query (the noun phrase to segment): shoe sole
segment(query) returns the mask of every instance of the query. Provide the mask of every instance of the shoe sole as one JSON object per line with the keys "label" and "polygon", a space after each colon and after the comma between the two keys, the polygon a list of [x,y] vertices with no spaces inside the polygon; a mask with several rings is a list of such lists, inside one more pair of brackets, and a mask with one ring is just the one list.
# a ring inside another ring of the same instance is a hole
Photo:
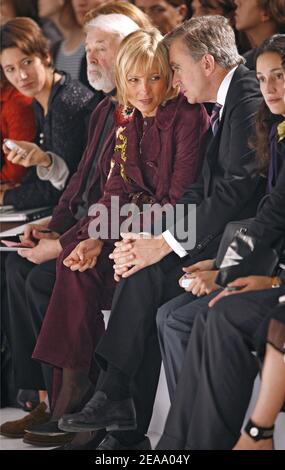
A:
{"label": "shoe sole", "polygon": [[118,424],[119,423],[112,423],[108,425],[103,426],[99,426],[95,424],[75,424],[77,423],[69,424],[59,423],[59,427],[64,431],[69,432],[82,432],[89,431],[89,432],[102,429],[106,429],[107,432],[112,431],[122,431],[133,430],[137,429],[137,424],[132,422],[126,422]]}

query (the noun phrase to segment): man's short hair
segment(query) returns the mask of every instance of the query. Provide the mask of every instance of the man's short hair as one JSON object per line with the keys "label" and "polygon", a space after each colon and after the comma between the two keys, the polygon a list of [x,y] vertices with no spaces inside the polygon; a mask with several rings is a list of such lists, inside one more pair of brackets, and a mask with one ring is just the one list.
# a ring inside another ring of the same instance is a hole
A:
{"label": "man's short hair", "polygon": [[227,19],[223,16],[215,15],[213,16],[204,16],[192,18],[176,28],[165,36],[164,40],[168,45],[178,38],[184,42],[187,49],[192,58],[198,62],[205,54],[211,54],[219,65],[226,69],[232,68],[240,64],[245,63],[245,59],[240,55],[237,49],[234,32]]}

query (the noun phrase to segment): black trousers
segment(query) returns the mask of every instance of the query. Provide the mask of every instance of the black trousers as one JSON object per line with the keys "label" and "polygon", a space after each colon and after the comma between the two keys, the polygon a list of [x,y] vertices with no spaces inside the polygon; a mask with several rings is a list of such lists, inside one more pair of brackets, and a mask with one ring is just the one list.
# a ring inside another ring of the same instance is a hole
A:
{"label": "black trousers", "polygon": [[212,309],[205,308],[200,310],[195,319],[179,379],[175,392],[175,397],[170,409],[162,438],[158,444],[157,449],[165,449],[226,450],[232,449],[239,437],[240,431],[251,396],[254,381],[259,369],[258,359],[251,352],[256,349],[256,336],[261,326],[265,327],[269,322],[272,308],[277,304],[279,296],[285,293],[285,286],[278,289],[272,289],[263,291],[240,294],[221,299]]}
{"label": "black trousers", "polygon": [[0,293],[1,307],[0,316],[1,338],[1,388],[0,405],[1,407],[10,406],[15,406],[17,393],[14,377],[14,367],[13,367],[9,335],[9,330],[8,326],[9,322],[8,305],[6,285],[5,262],[8,253],[4,252],[0,252],[0,259],[1,271],[0,275],[1,287]]}
{"label": "black trousers", "polygon": [[42,365],[31,358],[42,323],[49,301],[55,281],[56,272],[55,267],[55,260],[48,261],[40,265],[36,265],[22,258],[15,253],[10,253],[6,260],[6,284],[8,300],[8,313],[9,315],[7,327],[14,365],[16,386],[23,389],[48,390],[50,397],[52,382],[52,369],[46,365]]}
{"label": "black trousers", "polygon": [[217,291],[209,296],[198,298],[190,293],[186,292],[164,304],[159,308],[157,316],[157,325],[160,348],[166,376],[168,390],[171,402],[173,402],[175,395],[175,391],[181,370],[187,347],[196,316],[206,311],[210,298],[215,297],[219,291]]}
{"label": "black trousers", "polygon": [[172,253],[158,263],[142,270],[127,279],[122,280],[119,284],[114,295],[111,314],[107,329],[96,350],[96,358],[102,369],[106,370],[108,364],[111,364],[129,376],[133,389],[133,396],[136,406],[138,427],[138,431],[143,434],[147,432],[152,413],[160,371],[161,359],[156,326],[156,316],[159,306],[168,300],[184,292],[177,283],[182,274],[182,267],[187,266],[200,260],[214,256],[217,247],[214,243],[198,257],[194,258],[186,257],[182,259]]}

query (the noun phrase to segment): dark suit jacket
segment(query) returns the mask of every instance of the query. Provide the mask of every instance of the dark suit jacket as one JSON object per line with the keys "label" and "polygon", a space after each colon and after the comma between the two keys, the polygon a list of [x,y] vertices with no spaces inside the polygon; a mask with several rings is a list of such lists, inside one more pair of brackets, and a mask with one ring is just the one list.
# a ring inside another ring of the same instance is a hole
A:
{"label": "dark suit jacket", "polygon": [[[273,246],[282,236],[285,240],[285,164],[283,163],[280,173],[277,179],[276,184],[273,190],[266,198],[264,203],[251,224],[249,228],[251,234],[262,241],[263,244],[267,244]],[[282,143],[281,151],[285,159],[285,139]]]}
{"label": "dark suit jacket", "polygon": [[[201,176],[197,183],[191,186],[180,202],[184,204],[197,204],[196,231],[196,247],[192,250],[187,250],[190,255],[198,254],[214,239],[221,236],[226,224],[230,221],[251,217],[255,215],[258,203],[264,192],[265,186],[265,180],[256,174],[255,153],[249,147],[249,139],[254,129],[255,119],[255,114],[261,99],[259,87],[254,72],[249,71],[245,66],[240,65],[235,72],[228,91],[221,121],[216,137],[210,137],[211,129],[209,133],[209,143],[207,148]],[[188,214],[184,218],[178,220],[174,226],[169,229],[178,241],[183,243],[183,239],[179,238],[183,226],[187,226]]]}

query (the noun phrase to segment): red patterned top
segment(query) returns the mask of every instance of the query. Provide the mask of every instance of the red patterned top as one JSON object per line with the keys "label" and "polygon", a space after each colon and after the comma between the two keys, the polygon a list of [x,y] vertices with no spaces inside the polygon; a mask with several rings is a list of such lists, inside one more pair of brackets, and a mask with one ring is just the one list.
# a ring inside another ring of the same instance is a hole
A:
{"label": "red patterned top", "polygon": [[0,126],[1,140],[1,161],[0,180],[6,180],[17,183],[21,181],[27,170],[27,169],[19,165],[15,165],[7,160],[2,149],[3,141],[5,138],[28,141],[33,141],[35,134],[35,120],[33,108],[31,107],[32,99],[24,96],[15,89],[9,86],[1,90],[1,122]]}

